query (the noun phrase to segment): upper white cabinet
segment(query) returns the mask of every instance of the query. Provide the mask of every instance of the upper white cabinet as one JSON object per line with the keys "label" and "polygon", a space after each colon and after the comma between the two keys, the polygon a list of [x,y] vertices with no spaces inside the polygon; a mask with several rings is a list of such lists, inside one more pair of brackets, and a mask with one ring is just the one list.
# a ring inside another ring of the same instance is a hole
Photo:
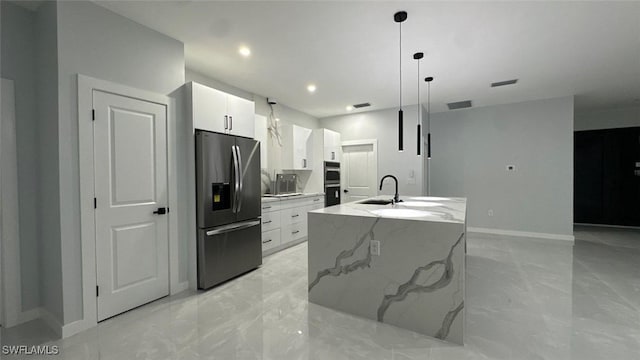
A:
{"label": "upper white cabinet", "polygon": [[190,96],[191,115],[193,120],[194,128],[199,129],[248,137],[253,138],[255,133],[255,105],[253,101],[247,100],[206,86],[195,82],[190,82],[187,86],[188,92]]}
{"label": "upper white cabinet", "polygon": [[290,170],[311,170],[313,161],[313,143],[312,130],[301,126],[290,124],[283,124],[281,127],[281,133],[283,141],[282,152],[282,168]]}
{"label": "upper white cabinet", "polygon": [[340,133],[331,130],[325,129],[320,129],[323,131],[323,135],[324,161],[328,161],[339,162],[341,157],[341,137]]}

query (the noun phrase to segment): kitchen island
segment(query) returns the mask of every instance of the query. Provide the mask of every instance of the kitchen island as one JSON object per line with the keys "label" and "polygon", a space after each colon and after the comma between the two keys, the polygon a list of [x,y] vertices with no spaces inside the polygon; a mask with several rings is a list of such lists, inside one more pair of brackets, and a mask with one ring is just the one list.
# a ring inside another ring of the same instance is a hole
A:
{"label": "kitchen island", "polygon": [[368,200],[371,204],[363,204],[359,201],[311,211],[308,215],[308,257],[309,301],[330,308],[397,326],[440,339],[463,345],[464,321],[466,231],[466,198],[405,197],[403,202],[392,204],[382,204],[389,196],[381,196]]}

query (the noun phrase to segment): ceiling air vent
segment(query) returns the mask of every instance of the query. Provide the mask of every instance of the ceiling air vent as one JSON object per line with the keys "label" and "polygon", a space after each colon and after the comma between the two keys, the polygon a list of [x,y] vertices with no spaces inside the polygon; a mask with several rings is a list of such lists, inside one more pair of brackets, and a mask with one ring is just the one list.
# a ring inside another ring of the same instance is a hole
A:
{"label": "ceiling air vent", "polygon": [[495,82],[491,84],[491,87],[497,87],[501,86],[510,85],[517,83],[518,79],[513,79],[511,80],[502,81],[498,82]]}
{"label": "ceiling air vent", "polygon": [[371,104],[367,102],[364,103],[356,104],[355,104],[352,106],[356,109],[367,107],[371,106]]}
{"label": "ceiling air vent", "polygon": [[471,100],[465,100],[467,101],[462,101],[450,103],[447,104],[449,110],[453,110],[458,109],[468,108],[472,106],[472,104]]}

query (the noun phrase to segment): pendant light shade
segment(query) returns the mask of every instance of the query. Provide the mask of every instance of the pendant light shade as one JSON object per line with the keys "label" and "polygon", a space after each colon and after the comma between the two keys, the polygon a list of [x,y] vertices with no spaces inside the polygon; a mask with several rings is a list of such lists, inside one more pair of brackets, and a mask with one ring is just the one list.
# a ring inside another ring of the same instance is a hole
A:
{"label": "pendant light shade", "polygon": [[418,106],[417,115],[417,155],[420,156],[421,154],[422,141],[421,126],[421,116],[420,93],[420,61],[424,56],[423,52],[418,52],[413,55],[413,59],[417,60],[417,69],[418,75],[417,80],[418,78],[417,85],[417,97],[418,101],[417,102]]}
{"label": "pendant light shade", "polygon": [[430,160],[431,156],[431,143],[430,122],[430,86],[431,82],[435,79],[432,77],[426,77],[424,82],[427,82],[428,88],[427,110],[427,156]]}
{"label": "pendant light shade", "polygon": [[399,84],[400,82],[399,91],[399,100],[398,123],[398,142],[399,140],[398,148],[399,152],[404,150],[403,141],[403,122],[402,99],[402,35],[402,24],[407,18],[407,13],[404,11],[399,11],[394,14],[394,21],[399,24]]}

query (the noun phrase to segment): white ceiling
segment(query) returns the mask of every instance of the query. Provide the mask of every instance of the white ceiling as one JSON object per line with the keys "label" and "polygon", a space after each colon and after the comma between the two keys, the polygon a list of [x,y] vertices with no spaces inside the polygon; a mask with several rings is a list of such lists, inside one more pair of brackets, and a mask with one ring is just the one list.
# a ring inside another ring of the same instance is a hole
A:
{"label": "white ceiling", "polygon": [[[421,50],[426,54],[421,64],[421,77],[435,76],[432,86],[432,110],[443,111],[446,103],[468,99],[480,106],[576,94],[576,106],[580,109],[635,105],[634,99],[640,99],[640,2],[383,2],[347,2],[307,1],[290,2],[142,1],[99,1],[100,5],[185,43],[186,62],[189,68],[231,85],[261,95],[275,98],[281,103],[318,117],[347,113],[345,105],[364,102],[373,104],[368,110],[398,106],[398,24],[393,21],[393,14],[400,9],[408,12],[408,19],[403,25],[403,103],[417,104],[417,65],[411,54]],[[490,82],[519,78],[518,85],[491,89]],[[237,54],[240,44],[251,47],[252,55],[246,59]],[[308,94],[306,85],[312,82],[318,86],[315,94]],[[426,85],[421,81],[421,102],[426,102]]]}

